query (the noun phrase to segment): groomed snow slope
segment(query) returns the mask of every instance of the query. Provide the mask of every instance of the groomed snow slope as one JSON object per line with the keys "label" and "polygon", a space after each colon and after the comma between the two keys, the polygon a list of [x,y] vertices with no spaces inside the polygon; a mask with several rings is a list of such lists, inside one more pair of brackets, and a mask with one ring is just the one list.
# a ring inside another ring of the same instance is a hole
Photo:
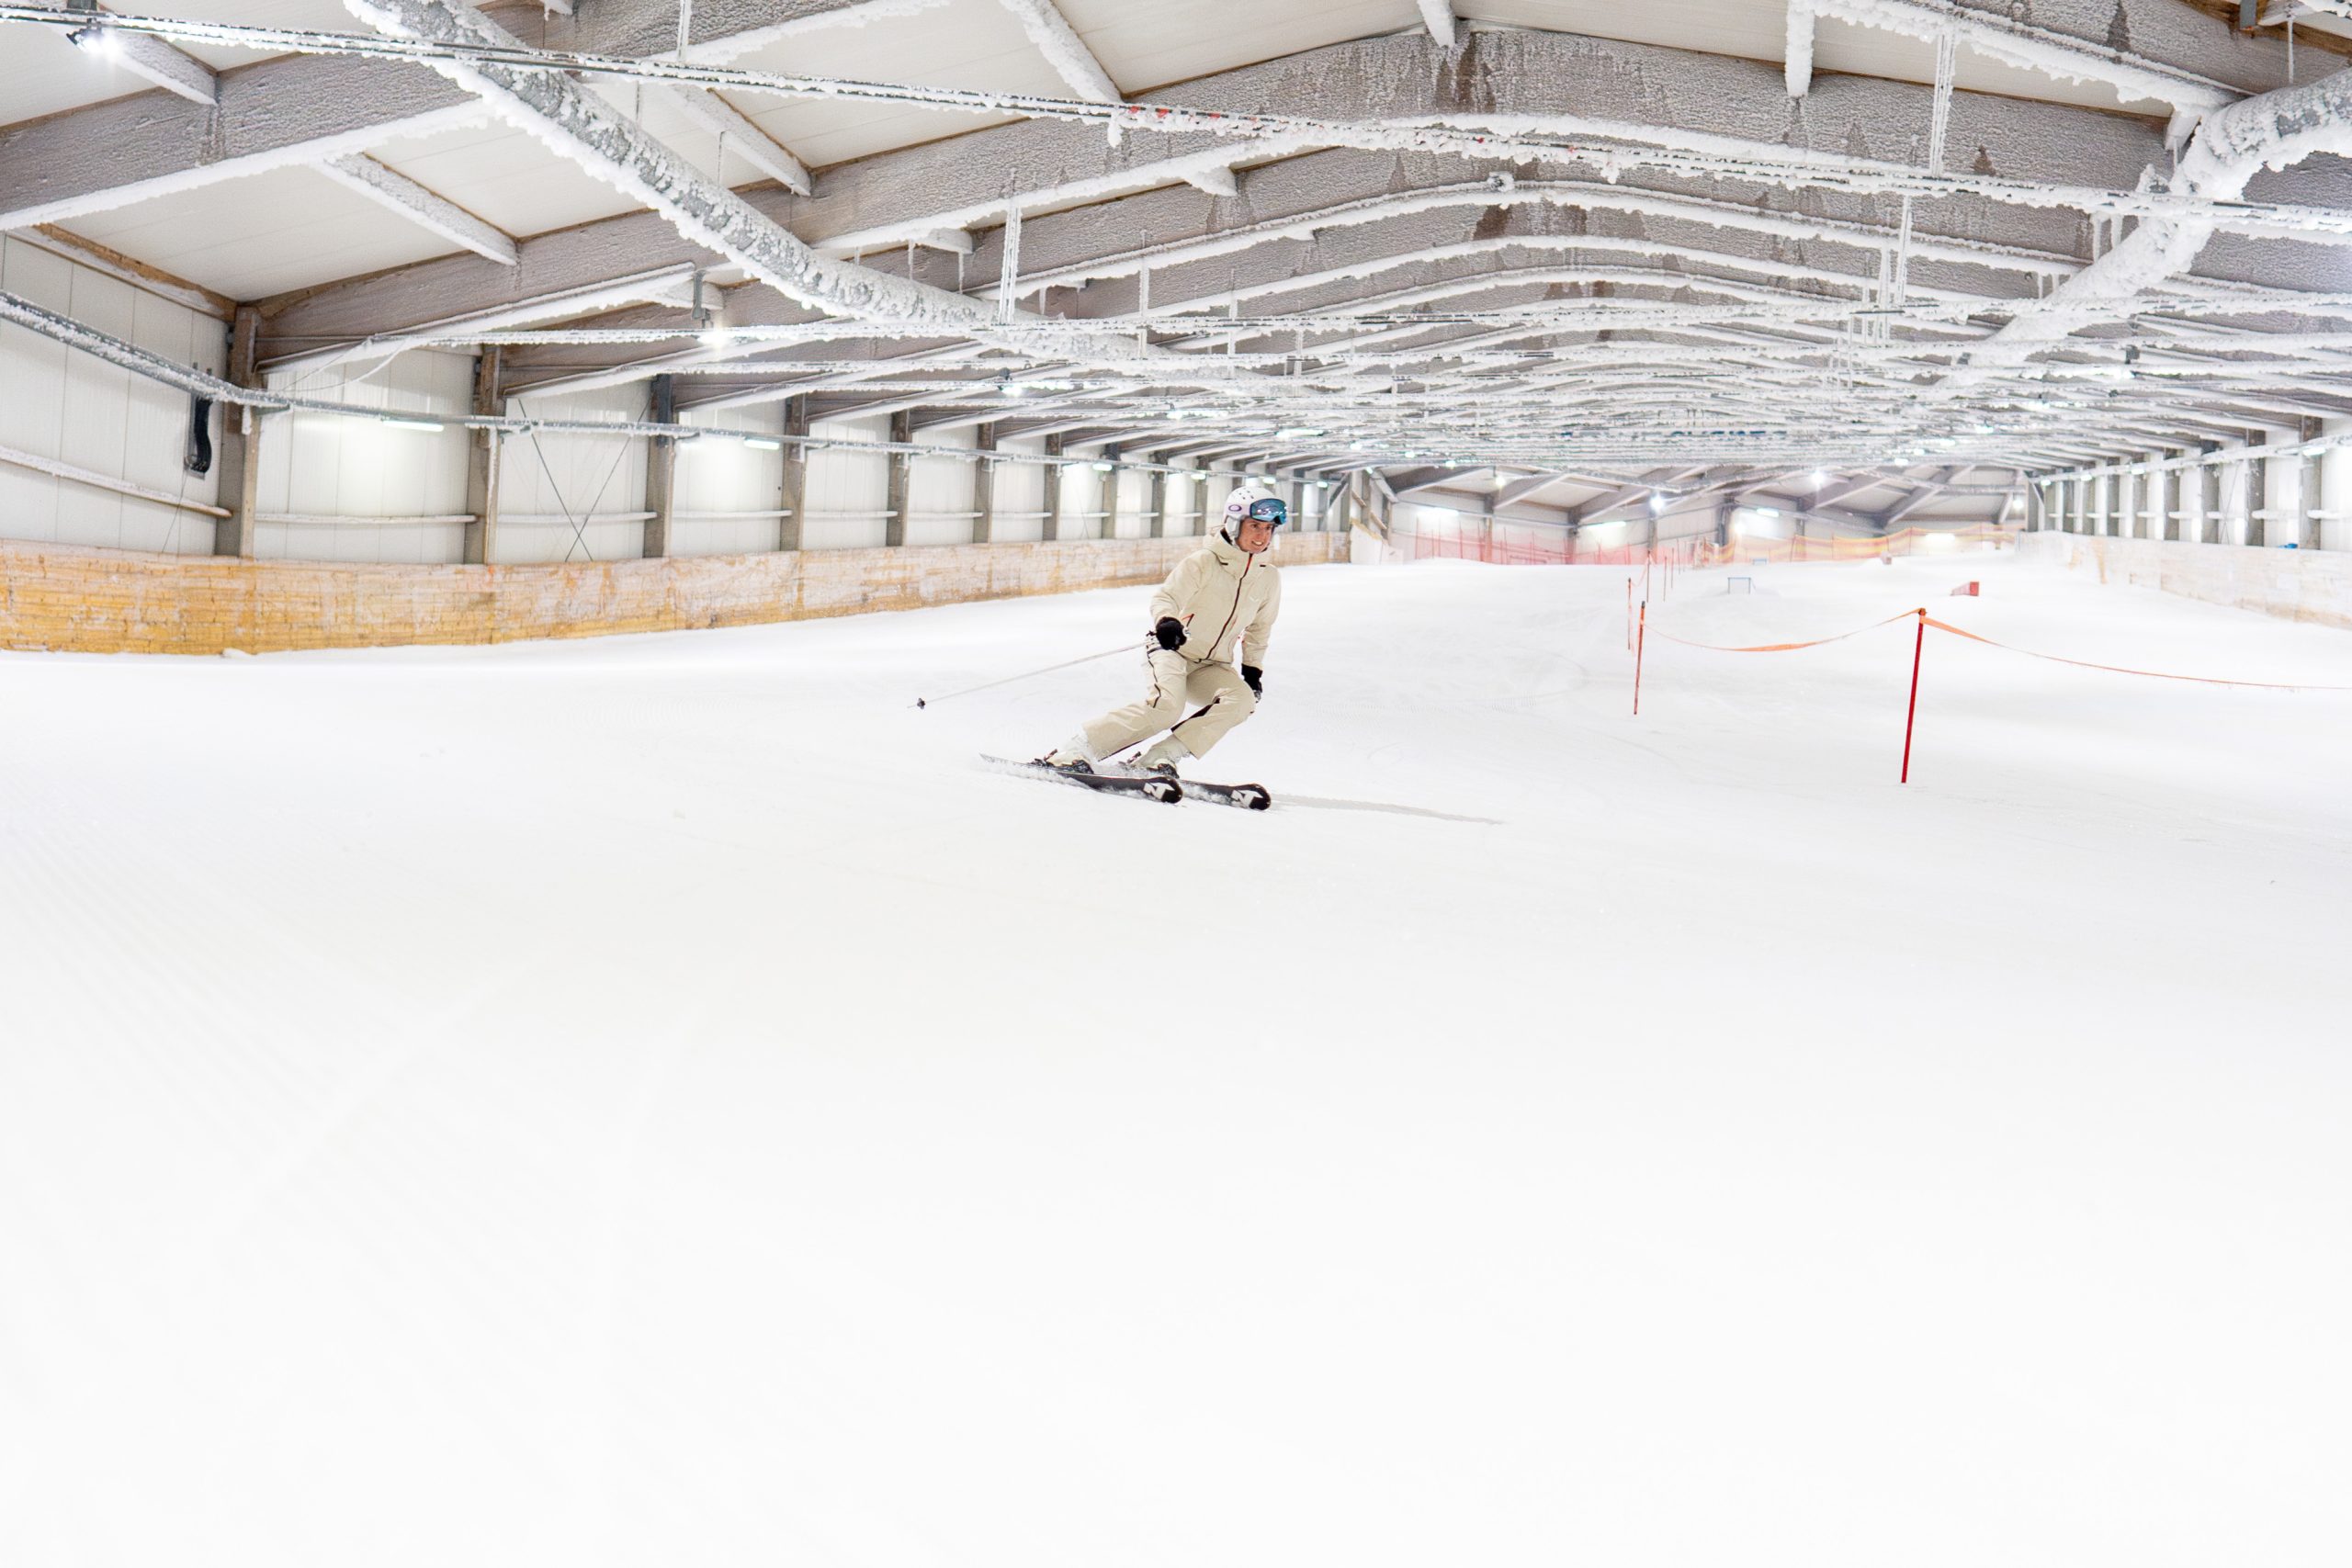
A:
{"label": "groomed snow slope", "polygon": [[[1136,636],[1139,591],[650,639],[204,661],[0,659],[0,1556],[15,1568],[570,1568],[792,1562],[840,1568],[2087,1564],[2339,1566],[2351,1550],[2352,1193],[2352,696],[2139,682],[1930,637],[1913,784],[1896,785],[1910,626],[1791,655],[1731,656],[1651,642],[1643,716],[1631,718],[1622,572],[1435,565],[1295,570],[1262,710],[1204,771],[1283,792],[1272,814],[1106,799],[977,767],[979,750],[1032,755],[1136,684],[1128,655],[916,712],[911,702]],[[1973,557],[1760,570],[1752,599],[1690,575],[1653,624],[1718,643],[1834,633],[1918,604],[1991,636],[2108,663],[2352,686],[2352,637]]]}

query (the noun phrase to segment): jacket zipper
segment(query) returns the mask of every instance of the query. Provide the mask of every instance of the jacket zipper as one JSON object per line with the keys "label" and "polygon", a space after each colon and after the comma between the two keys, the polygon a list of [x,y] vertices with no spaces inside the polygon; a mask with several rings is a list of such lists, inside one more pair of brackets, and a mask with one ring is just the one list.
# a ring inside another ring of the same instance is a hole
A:
{"label": "jacket zipper", "polygon": [[1226,630],[1229,629],[1232,620],[1237,615],[1248,572],[1254,564],[1254,557],[1245,557],[1244,571],[1237,580],[1236,594],[1233,608],[1229,611],[1227,619],[1216,639],[1212,641],[1210,652],[1213,657],[1216,648],[1222,642]]}

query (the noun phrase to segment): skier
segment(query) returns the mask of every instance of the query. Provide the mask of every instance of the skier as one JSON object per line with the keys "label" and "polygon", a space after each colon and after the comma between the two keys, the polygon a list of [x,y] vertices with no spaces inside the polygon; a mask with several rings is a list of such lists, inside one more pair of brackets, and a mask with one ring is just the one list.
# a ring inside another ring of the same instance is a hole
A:
{"label": "skier", "polygon": [[1204,756],[1224,735],[1250,716],[1261,693],[1266,648],[1281,605],[1278,570],[1264,556],[1288,512],[1282,501],[1247,483],[1234,489],[1226,504],[1222,528],[1204,547],[1183,558],[1151,598],[1152,629],[1145,643],[1150,687],[1143,698],[1094,719],[1041,761],[1063,772],[1091,773],[1092,764],[1165,730],[1167,734],[1133,761],[1141,770],[1173,778],[1180,760]]}

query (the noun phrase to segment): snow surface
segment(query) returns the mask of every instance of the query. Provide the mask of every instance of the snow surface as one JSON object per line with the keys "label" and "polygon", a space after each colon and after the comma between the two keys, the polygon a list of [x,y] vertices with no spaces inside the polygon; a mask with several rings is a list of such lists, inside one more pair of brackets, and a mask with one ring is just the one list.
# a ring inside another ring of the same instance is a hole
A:
{"label": "snow surface", "polygon": [[[1281,792],[1270,814],[1106,799],[979,768],[977,752],[1038,750],[1135,685],[1125,655],[917,712],[909,703],[1136,636],[1140,590],[645,639],[208,660],[0,658],[0,1554],[13,1568],[477,1564],[1172,1565],[2342,1563],[2352,1542],[2351,1141],[2351,696],[2140,682],[1930,639],[1913,784],[1896,785],[1909,626],[1792,655],[1727,656],[1651,640],[1641,718],[1630,717],[1622,570],[1431,565],[1295,570],[1263,707],[1207,770]],[[1722,643],[1834,633],[1912,606],[2054,653],[2204,673],[2352,684],[2352,637],[1973,556],[1753,570],[1754,597],[1690,573],[1654,624]]]}

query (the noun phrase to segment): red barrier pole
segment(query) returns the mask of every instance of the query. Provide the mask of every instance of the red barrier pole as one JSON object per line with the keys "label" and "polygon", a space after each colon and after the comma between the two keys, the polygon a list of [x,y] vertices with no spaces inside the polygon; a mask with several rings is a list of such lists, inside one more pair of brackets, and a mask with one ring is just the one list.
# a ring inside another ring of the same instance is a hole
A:
{"label": "red barrier pole", "polygon": [[[1645,642],[1646,600],[1640,606],[1639,629],[1635,647],[1636,660],[1634,690],[1634,716],[1638,716],[1642,665],[1642,652]],[[1922,636],[1925,629],[1922,624]]]}
{"label": "red barrier pole", "polygon": [[[1915,667],[1912,680],[1902,769],[1901,783],[1907,784],[1908,769],[1912,748],[1913,730],[1915,724],[1921,655],[1923,651],[1926,617],[1923,606],[1917,613],[1918,618],[1917,634],[1915,642]],[[1636,711],[1639,698],[1636,694]]]}

